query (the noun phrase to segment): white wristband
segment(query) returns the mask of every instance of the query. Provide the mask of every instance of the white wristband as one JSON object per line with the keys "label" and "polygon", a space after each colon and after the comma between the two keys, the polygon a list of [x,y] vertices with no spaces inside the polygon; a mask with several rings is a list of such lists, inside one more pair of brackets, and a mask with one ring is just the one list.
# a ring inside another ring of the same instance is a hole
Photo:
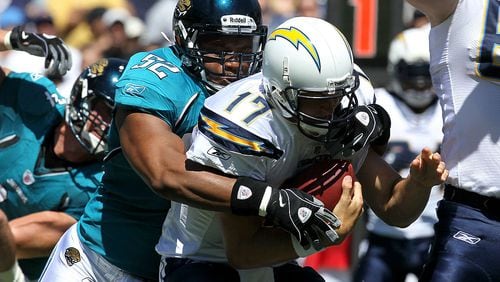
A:
{"label": "white wristband", "polygon": [[266,209],[268,204],[269,203],[272,192],[272,187],[268,186],[267,186],[261,201],[259,208],[259,216],[264,217],[265,217],[267,213]]}
{"label": "white wristband", "polygon": [[9,31],[5,34],[3,42],[5,47],[7,48],[5,49],[12,50],[12,46],[11,43],[10,38],[12,31]]}
{"label": "white wristband", "polygon": [[306,257],[320,251],[324,249],[324,248],[317,250],[313,247],[311,246],[310,248],[306,249],[304,248],[296,238],[295,236],[291,234],[291,239],[293,246],[294,249],[296,253],[299,257]]}

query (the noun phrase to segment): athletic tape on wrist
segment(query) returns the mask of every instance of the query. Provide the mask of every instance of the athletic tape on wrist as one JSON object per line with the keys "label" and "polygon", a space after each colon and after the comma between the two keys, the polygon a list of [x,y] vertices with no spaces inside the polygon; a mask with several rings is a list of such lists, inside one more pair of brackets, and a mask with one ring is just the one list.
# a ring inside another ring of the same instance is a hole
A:
{"label": "athletic tape on wrist", "polygon": [[5,49],[11,50],[13,49],[10,38],[12,33],[12,31],[9,31],[5,34],[3,42],[5,47],[7,48]]}

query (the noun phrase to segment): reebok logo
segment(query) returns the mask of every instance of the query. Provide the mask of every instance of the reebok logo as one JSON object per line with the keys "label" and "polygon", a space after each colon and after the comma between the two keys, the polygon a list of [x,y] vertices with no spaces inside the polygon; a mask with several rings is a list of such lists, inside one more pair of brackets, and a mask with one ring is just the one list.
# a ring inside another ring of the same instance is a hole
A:
{"label": "reebok logo", "polygon": [[210,155],[217,157],[223,160],[228,160],[232,157],[230,155],[223,150],[219,148],[213,147],[209,149],[207,153]]}
{"label": "reebok logo", "polygon": [[469,244],[474,245],[478,243],[481,239],[475,236],[462,231],[459,231],[453,235],[453,238],[460,240]]}

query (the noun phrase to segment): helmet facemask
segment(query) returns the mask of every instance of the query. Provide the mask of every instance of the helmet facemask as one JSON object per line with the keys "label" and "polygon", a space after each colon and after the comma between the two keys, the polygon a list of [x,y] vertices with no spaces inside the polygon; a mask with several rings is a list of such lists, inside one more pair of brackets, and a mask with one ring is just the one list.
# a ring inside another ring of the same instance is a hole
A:
{"label": "helmet facemask", "polygon": [[425,109],[435,102],[437,98],[432,87],[432,82],[429,70],[429,63],[424,61],[420,61],[409,64],[402,60],[400,60],[394,67],[394,80],[392,87],[392,89],[396,95],[400,98],[410,107],[416,110],[421,110]]}
{"label": "helmet facemask", "polygon": [[432,82],[429,67],[430,58],[429,47],[429,41],[430,24],[417,28],[413,28],[405,30],[396,36],[391,42],[388,54],[388,63],[387,67],[390,79],[387,90],[402,101],[416,113],[420,113],[424,111],[437,101],[437,97],[432,87]]}
{"label": "helmet facemask", "polygon": [[341,136],[341,132],[345,132],[348,121],[353,116],[353,110],[357,107],[358,103],[355,91],[359,86],[359,78],[356,74],[339,83],[333,82],[329,83],[328,90],[323,91],[302,89],[291,87],[286,88],[278,94],[282,98],[277,101],[275,100],[277,88],[273,96],[275,103],[281,104],[280,108],[286,111],[289,117],[295,120],[300,131],[306,136],[320,142],[330,142]]}
{"label": "helmet facemask", "polygon": [[[194,24],[189,28],[185,28],[181,20],[177,24],[178,33],[182,38],[178,39],[180,42],[183,63],[190,72],[200,77],[207,86],[209,90],[213,90],[217,91],[229,83],[254,74],[260,71],[262,64],[262,60],[263,50],[267,33],[267,27],[263,26],[257,26],[251,17],[240,15],[232,15],[221,17],[221,25],[205,24]],[[228,23],[238,21],[237,25]]]}
{"label": "helmet facemask", "polygon": [[110,125],[113,104],[102,96],[98,96],[93,91],[88,89],[86,79],[80,79],[75,86],[72,92],[71,98],[71,103],[66,106],[65,120],[75,137],[81,145],[84,148],[92,155],[99,155],[105,152],[106,146],[106,135]]}

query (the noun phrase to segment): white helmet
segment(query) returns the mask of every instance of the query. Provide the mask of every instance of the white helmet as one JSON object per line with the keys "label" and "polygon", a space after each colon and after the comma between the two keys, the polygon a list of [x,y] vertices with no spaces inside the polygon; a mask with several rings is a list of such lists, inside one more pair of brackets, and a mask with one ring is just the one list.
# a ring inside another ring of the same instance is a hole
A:
{"label": "white helmet", "polygon": [[[285,118],[294,119],[302,133],[313,139],[326,142],[332,139],[336,134],[335,129],[341,129],[352,113],[352,109],[357,106],[357,101],[354,91],[359,87],[359,79],[357,74],[353,69],[353,58],[351,49],[345,37],[335,26],[321,19],[309,17],[296,17],[286,21],[275,29],[268,38],[264,52],[263,74],[266,80],[268,89],[268,101],[278,109]],[[304,111],[306,103],[315,103],[316,108],[327,107],[327,114],[318,117]]]}
{"label": "white helmet", "polygon": [[390,82],[388,88],[389,91],[404,101],[407,105],[416,110],[423,110],[437,100],[434,92],[432,88],[432,83],[429,68],[430,55],[429,52],[429,39],[430,25],[426,25],[422,27],[407,29],[396,36],[391,43],[388,55],[388,72],[390,76]]}

